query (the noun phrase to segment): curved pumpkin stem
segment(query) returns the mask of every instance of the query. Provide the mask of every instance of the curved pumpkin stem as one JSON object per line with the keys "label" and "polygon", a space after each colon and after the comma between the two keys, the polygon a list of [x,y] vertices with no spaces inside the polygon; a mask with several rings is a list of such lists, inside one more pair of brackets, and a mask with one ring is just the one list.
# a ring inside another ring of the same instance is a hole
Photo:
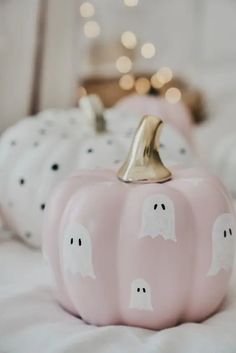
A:
{"label": "curved pumpkin stem", "polygon": [[102,133],[106,131],[106,121],[104,117],[104,107],[102,102],[100,98],[96,95],[89,95],[81,98],[79,102],[81,108],[84,112],[89,118],[91,122],[96,133]]}
{"label": "curved pumpkin stem", "polygon": [[124,182],[137,183],[154,183],[158,182],[160,183],[165,182],[171,179],[171,172],[166,168],[161,160],[159,153],[160,134],[163,123],[161,119],[155,116],[145,115],[141,121],[137,130],[126,161],[119,170],[117,175],[120,180]]}

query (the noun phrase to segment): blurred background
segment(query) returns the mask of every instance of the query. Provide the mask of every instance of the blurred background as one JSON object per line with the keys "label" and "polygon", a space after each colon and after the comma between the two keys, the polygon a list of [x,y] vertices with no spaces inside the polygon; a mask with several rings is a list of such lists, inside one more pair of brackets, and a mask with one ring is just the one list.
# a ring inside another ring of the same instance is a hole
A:
{"label": "blurred background", "polygon": [[153,89],[164,95],[173,104],[184,97],[186,88],[176,78],[184,79],[188,86],[186,98],[193,106],[202,120],[202,101],[206,102],[209,119],[201,130],[201,139],[205,141],[209,134],[214,137],[209,143],[213,147],[217,136],[235,127],[236,101],[235,97],[236,81],[236,46],[234,36],[236,32],[236,0],[230,0],[92,0],[86,1],[76,0],[0,0],[0,131],[25,116],[47,108],[76,106],[80,96],[93,91],[100,94],[106,106],[110,106],[123,96],[135,92],[144,94]]}

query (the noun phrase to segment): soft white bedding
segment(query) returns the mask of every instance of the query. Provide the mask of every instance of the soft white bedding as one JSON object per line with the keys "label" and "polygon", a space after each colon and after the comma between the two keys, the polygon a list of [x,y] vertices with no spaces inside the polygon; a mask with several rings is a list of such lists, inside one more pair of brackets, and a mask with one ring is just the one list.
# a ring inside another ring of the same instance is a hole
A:
{"label": "soft white bedding", "polygon": [[0,353],[79,353],[142,353],[236,353],[236,270],[233,276],[229,295],[221,311],[201,324],[185,324],[174,328],[156,332],[134,328],[117,326],[103,327],[99,328],[84,324],[81,320],[68,314],[57,304],[49,287],[50,279],[50,273],[44,262],[40,253],[28,248],[17,240],[1,241],[0,248]]}

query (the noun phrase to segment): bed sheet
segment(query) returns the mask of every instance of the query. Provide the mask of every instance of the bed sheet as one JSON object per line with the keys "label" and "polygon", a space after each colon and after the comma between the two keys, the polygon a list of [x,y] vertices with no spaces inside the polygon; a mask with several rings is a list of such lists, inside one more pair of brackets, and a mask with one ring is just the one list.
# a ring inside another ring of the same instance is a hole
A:
{"label": "bed sheet", "polygon": [[142,329],[120,326],[97,327],[87,324],[64,311],[57,303],[50,288],[50,272],[39,252],[28,248],[17,240],[4,240],[0,244],[0,353],[7,353],[105,353],[201,353],[236,353],[236,270],[233,274],[228,297],[219,312],[201,324],[192,323],[184,324],[177,327],[156,332]]}

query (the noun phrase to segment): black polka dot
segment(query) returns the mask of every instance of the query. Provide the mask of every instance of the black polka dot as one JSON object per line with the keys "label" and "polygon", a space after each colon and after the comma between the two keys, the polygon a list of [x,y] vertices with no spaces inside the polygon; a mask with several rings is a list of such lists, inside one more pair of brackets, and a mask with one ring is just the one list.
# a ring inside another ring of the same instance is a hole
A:
{"label": "black polka dot", "polygon": [[24,185],[25,183],[25,179],[21,178],[20,180],[19,178],[19,183],[20,185]]}
{"label": "black polka dot", "polygon": [[154,210],[156,210],[158,206],[156,203],[154,206]]}
{"label": "black polka dot", "polygon": [[59,169],[59,165],[56,163],[52,165],[51,168],[53,171],[57,171]]}
{"label": "black polka dot", "polygon": [[93,148],[89,148],[88,150],[87,148],[87,153],[92,153],[94,151]]}
{"label": "black polka dot", "polygon": [[137,292],[140,292],[140,288],[137,288]]}
{"label": "black polka dot", "polygon": [[39,146],[39,142],[37,141],[36,140],[33,144],[34,148],[35,147]]}
{"label": "black polka dot", "polygon": [[45,135],[47,130],[45,129],[40,129],[39,132],[41,135]]}
{"label": "black polka dot", "polygon": [[162,209],[165,210],[165,205],[163,204],[161,204]]}
{"label": "black polka dot", "polygon": [[46,206],[44,202],[43,204],[40,205],[41,210],[44,210]]}
{"label": "black polka dot", "polygon": [[114,164],[116,164],[120,163],[120,159],[119,161],[118,159],[114,161]]}
{"label": "black polka dot", "polygon": [[26,238],[30,238],[31,237],[31,233],[30,232],[26,232],[25,235]]}
{"label": "black polka dot", "polygon": [[164,148],[166,146],[162,143],[160,143],[160,148]]}
{"label": "black polka dot", "polygon": [[186,154],[186,149],[185,148],[181,148],[180,151],[181,154]]}
{"label": "black polka dot", "polygon": [[10,146],[15,146],[16,145],[16,141],[14,140],[12,140],[10,144],[12,145]]}
{"label": "black polka dot", "polygon": [[226,230],[224,230],[224,238],[226,238],[227,234]]}
{"label": "black polka dot", "polygon": [[111,140],[107,140],[107,144],[110,145],[114,144],[113,143],[113,141]]}

